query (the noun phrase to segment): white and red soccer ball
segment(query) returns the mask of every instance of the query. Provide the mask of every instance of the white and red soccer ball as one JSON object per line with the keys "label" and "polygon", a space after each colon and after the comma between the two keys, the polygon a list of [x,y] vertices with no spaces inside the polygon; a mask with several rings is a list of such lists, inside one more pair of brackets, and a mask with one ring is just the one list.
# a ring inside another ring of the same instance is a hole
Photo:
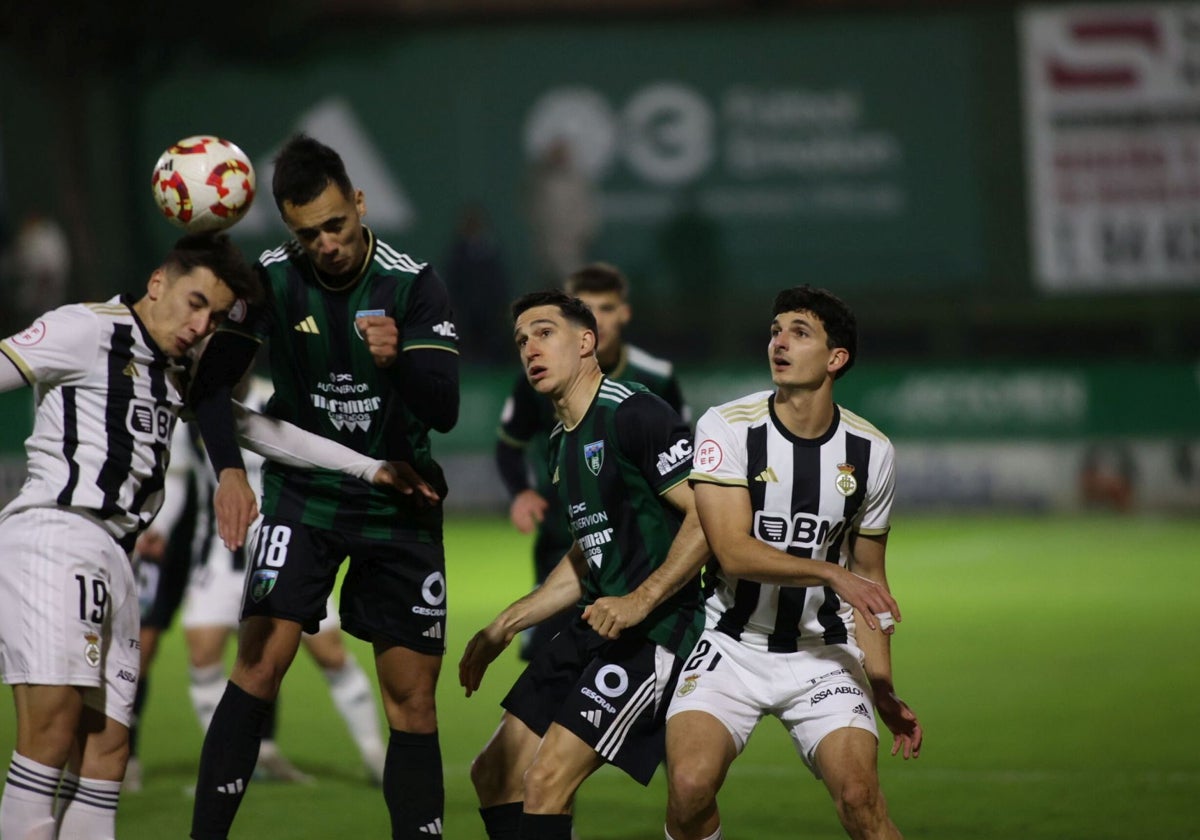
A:
{"label": "white and red soccer ball", "polygon": [[159,158],[153,170],[152,189],[157,206],[168,220],[191,233],[224,229],[235,223],[248,211],[255,194],[255,173],[249,157],[232,142],[210,135],[186,137],[168,148]]}

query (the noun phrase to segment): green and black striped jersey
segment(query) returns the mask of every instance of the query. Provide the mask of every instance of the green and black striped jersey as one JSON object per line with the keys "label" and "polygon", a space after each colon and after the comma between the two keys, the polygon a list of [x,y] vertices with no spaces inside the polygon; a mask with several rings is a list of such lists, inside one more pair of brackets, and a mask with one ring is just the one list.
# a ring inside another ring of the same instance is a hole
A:
{"label": "green and black striped jersey", "polygon": [[[604,378],[585,416],[569,431],[560,425],[551,433],[549,465],[574,538],[583,552],[588,567],[582,604],[604,596],[622,596],[636,589],[665,559],[683,518],[681,513],[663,497],[670,489],[687,480],[692,464],[692,442],[689,428],[674,409],[639,385]],[[645,637],[683,656],[690,650],[703,627],[698,576],[653,611],[638,629]]]}
{"label": "green and black striped jersey", "polygon": [[[447,489],[442,470],[433,458],[428,426],[412,412],[395,385],[395,372],[377,367],[355,324],[356,318],[372,315],[392,316],[400,332],[400,352],[435,350],[457,354],[457,339],[446,289],[433,269],[390,247],[368,232],[369,252],[362,276],[344,292],[327,288],[295,240],[262,254],[256,267],[267,291],[263,311],[240,326],[229,322],[224,326],[269,342],[270,366],[275,392],[265,412],[375,458],[407,461],[444,497]],[[293,469],[268,461],[263,474],[263,511],[319,527],[376,539],[441,539],[441,507],[421,508],[406,497],[333,471]]]}
{"label": "green and black striped jersey", "polygon": [[[557,504],[547,465],[548,436],[556,423],[553,406],[550,400],[536,392],[522,373],[517,379],[503,409],[498,434],[500,445],[522,450],[528,471],[534,478],[533,488],[551,503],[539,527],[542,543],[561,546],[561,553],[565,553],[572,541],[565,516]],[[652,355],[632,345],[624,344],[615,367],[604,372],[610,379],[638,383],[667,402],[686,422],[690,422],[690,411],[683,398],[678,379],[670,362]],[[510,495],[514,496],[529,485],[524,469],[519,476],[508,476],[504,465],[498,464]]]}

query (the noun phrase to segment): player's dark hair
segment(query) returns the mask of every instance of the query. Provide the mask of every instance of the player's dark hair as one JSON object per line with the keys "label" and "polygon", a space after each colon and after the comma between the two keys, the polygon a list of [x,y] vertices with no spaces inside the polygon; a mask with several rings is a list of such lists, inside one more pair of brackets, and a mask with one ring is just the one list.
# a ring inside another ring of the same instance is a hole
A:
{"label": "player's dark hair", "polygon": [[514,301],[511,309],[514,322],[527,310],[542,306],[556,306],[567,321],[598,334],[598,329],[595,316],[589,307],[578,298],[559,290],[549,290],[528,293]]}
{"label": "player's dark hair", "polygon": [[246,260],[240,249],[236,247],[227,233],[208,232],[186,235],[177,240],[163,260],[163,266],[172,277],[189,272],[198,267],[207,268],[233,292],[236,298],[244,300],[248,303],[257,303],[262,298],[262,289],[258,277]]}
{"label": "player's dark hair", "polygon": [[603,262],[595,262],[584,266],[569,275],[565,283],[565,290],[572,295],[583,293],[602,293],[617,292],[622,300],[627,299],[629,283],[626,277],[616,266]]}
{"label": "player's dark hair", "polygon": [[780,291],[774,300],[773,317],[785,312],[802,311],[811,313],[819,318],[827,334],[827,346],[831,349],[838,347],[846,349],[849,361],[833,375],[836,380],[848,372],[855,362],[857,354],[857,322],[854,314],[847,304],[827,290],[807,285],[803,285]]}
{"label": "player's dark hair", "polygon": [[342,159],[336,151],[306,134],[298,133],[288,140],[275,158],[272,185],[273,196],[278,209],[282,211],[285,200],[296,206],[307,204],[317,198],[332,181],[347,198],[352,197],[354,190]]}

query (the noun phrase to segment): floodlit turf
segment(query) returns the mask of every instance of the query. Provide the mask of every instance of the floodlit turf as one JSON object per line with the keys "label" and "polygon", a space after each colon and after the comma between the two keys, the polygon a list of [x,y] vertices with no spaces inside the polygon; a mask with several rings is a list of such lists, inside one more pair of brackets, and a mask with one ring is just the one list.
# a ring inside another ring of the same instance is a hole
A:
{"label": "floodlit turf", "polygon": [[[1198,838],[1200,670],[1197,666],[1200,520],[1108,517],[1063,518],[902,518],[895,523],[889,560],[891,582],[905,615],[893,644],[898,686],[928,729],[925,753],[915,764],[881,755],[881,773],[894,818],[908,837],[942,840]],[[484,838],[467,773],[470,759],[490,734],[498,715],[497,702],[518,669],[514,652],[497,661],[478,695],[466,701],[457,685],[456,662],[469,635],[530,582],[527,542],[498,518],[451,520],[447,530],[450,583],[448,654],[439,697],[447,788],[445,836],[451,840]],[[386,812],[379,792],[365,785],[354,751],[315,668],[302,652],[284,685],[280,742],[289,757],[319,780],[309,789],[256,782],[244,802],[232,837],[322,838],[389,836]],[[118,834],[126,839],[186,837],[192,803],[184,788],[192,784],[201,738],[188,701],[180,635],[168,635],[153,673],[143,738],[146,790],[121,799]],[[734,767],[721,799],[727,836],[735,840],[820,840],[843,837],[823,787],[807,774],[778,724],[768,719]],[[661,770],[648,791],[608,768],[586,783],[578,804],[577,829],[584,840],[653,840],[660,837],[665,791]],[[14,735],[10,702],[0,707],[0,757],[10,754]],[[368,649],[356,643],[353,649],[367,666]]]}

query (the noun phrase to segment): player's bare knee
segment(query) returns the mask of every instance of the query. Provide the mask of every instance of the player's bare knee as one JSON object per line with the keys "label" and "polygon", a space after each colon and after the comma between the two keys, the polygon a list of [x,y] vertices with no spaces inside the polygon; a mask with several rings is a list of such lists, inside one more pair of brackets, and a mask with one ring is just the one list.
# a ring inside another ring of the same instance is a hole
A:
{"label": "player's bare knee", "polygon": [[836,808],[842,822],[852,837],[870,838],[880,836],[877,831],[887,820],[886,806],[878,786],[864,781],[852,780],[841,786],[836,797]]}
{"label": "player's bare knee", "polygon": [[524,795],[520,770],[509,767],[507,761],[493,750],[486,748],[471,761],[470,778],[481,805],[485,807],[522,800]]}
{"label": "player's bare knee", "polygon": [[682,822],[688,822],[697,814],[710,807],[715,800],[718,788],[717,778],[697,766],[682,762],[670,768],[668,780],[669,796],[669,807],[678,815]]}
{"label": "player's bare knee", "polygon": [[561,813],[565,812],[573,794],[572,790],[566,790],[563,783],[563,774],[558,767],[544,760],[535,760],[525,772],[523,779],[525,810],[531,813]]}

